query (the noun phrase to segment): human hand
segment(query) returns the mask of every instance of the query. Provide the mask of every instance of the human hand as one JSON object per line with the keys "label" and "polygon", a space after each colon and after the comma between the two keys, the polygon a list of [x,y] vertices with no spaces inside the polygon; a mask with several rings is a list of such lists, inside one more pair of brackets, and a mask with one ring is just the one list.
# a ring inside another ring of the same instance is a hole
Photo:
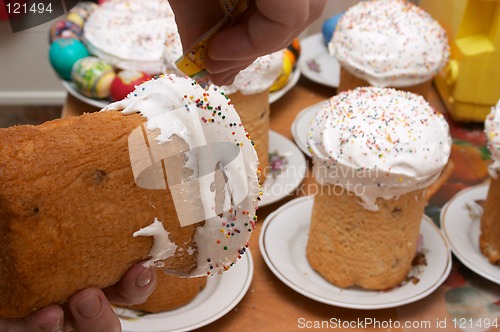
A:
{"label": "human hand", "polygon": [[[210,39],[205,59],[205,66],[213,83],[220,86],[230,84],[238,73],[254,62],[257,57],[274,52],[287,46],[309,25],[320,16],[327,0],[249,0],[248,14],[234,25],[221,29]],[[195,41],[219,21],[223,16],[218,0],[169,0],[175,16],[184,49],[191,47]]]}
{"label": "human hand", "polygon": [[0,319],[0,331],[5,332],[75,331],[82,332],[106,332],[121,331],[121,325],[109,302],[110,301],[116,304],[139,304],[145,302],[156,286],[156,273],[154,268],[145,268],[138,263],[128,271],[118,283],[105,289],[90,288],[79,291],[70,298],[68,303],[62,306],[52,305],[42,309],[22,319]]}

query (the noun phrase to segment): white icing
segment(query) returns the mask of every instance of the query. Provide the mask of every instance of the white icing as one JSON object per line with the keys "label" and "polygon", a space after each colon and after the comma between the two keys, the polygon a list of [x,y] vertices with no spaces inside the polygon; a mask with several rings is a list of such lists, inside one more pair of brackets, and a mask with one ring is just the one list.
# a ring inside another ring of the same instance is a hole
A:
{"label": "white icing", "polygon": [[164,66],[166,73],[171,73],[175,74],[179,76],[186,76],[178,68],[175,63],[183,54],[183,49],[179,33],[177,27],[176,23],[169,20],[170,23],[167,28],[165,46],[164,44],[163,56]]}
{"label": "white icing", "polygon": [[485,132],[487,137],[488,143],[488,148],[491,154],[492,163],[489,166],[489,173],[491,177],[496,179],[500,170],[500,99],[496,106],[491,108],[491,112],[487,117],[485,123]]}
{"label": "white icing", "polygon": [[121,69],[139,70],[151,74],[158,74],[164,71],[163,55],[165,44],[174,38],[178,38],[176,25],[173,13],[167,1],[157,0],[116,0],[103,3],[90,15],[84,26],[84,39],[91,53],[111,64]]}
{"label": "white icing", "polygon": [[[176,205],[175,193],[187,199],[199,196],[205,223],[197,228],[194,239],[198,251],[196,268],[185,276],[200,276],[222,272],[235,262],[240,254],[244,252],[253,229],[259,189],[257,173],[258,164],[256,152],[249,139],[234,108],[217,87],[212,86],[206,91],[190,79],[173,75],[169,75],[140,84],[126,99],[109,105],[102,110],[122,110],[123,114],[141,113],[147,120],[147,129],[159,129],[160,134],[155,138],[159,145],[169,142],[174,134],[184,140],[189,147],[187,154],[188,162],[178,167],[190,168],[194,173],[178,184],[169,187]],[[228,180],[225,184],[223,210],[216,212],[215,193],[210,189],[217,172],[224,174]],[[221,169],[216,172],[216,166],[221,163]]]}
{"label": "white icing", "polygon": [[147,261],[142,264],[146,267],[156,266],[157,262],[162,261],[174,255],[174,254],[178,246],[171,242],[169,238],[169,233],[164,228],[162,222],[156,218],[152,224],[133,233],[133,237],[144,236],[153,236],[154,240],[154,244],[150,251],[149,255],[151,258]]}
{"label": "white icing", "polygon": [[451,149],[451,139],[447,122],[441,114],[434,111],[423,97],[406,92],[383,88],[359,88],[336,95],[328,100],[316,114],[307,137],[309,147],[313,155],[313,170],[316,181],[320,184],[337,184],[360,197],[363,206],[370,210],[378,210],[376,198],[391,199],[412,191],[427,187],[437,179],[448,160]]}
{"label": "white icing", "polygon": [[373,0],[361,2],[348,9],[342,16],[338,23],[332,39],[328,46],[331,54],[336,57],[344,68],[355,75],[368,81],[372,86],[387,87],[402,87],[415,85],[426,81],[434,77],[448,61],[449,55],[449,47],[446,32],[430,15],[417,6],[404,0]]}
{"label": "white icing", "polygon": [[281,50],[270,54],[259,57],[248,67],[239,73],[231,85],[222,87],[227,94],[232,94],[238,91],[245,95],[255,94],[263,92],[270,88],[278,76],[283,66],[284,51]]}

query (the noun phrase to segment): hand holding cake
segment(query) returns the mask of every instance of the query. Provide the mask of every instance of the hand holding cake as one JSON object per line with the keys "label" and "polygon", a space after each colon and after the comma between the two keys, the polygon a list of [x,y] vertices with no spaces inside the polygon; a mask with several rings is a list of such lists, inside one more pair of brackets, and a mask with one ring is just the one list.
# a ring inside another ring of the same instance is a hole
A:
{"label": "hand holding cake", "polygon": [[184,277],[194,277],[218,274],[230,268],[244,254],[254,227],[259,193],[256,152],[234,108],[223,93],[213,86],[205,90],[191,80],[170,75],[141,84],[126,100],[109,105],[105,111],[56,120],[37,126],[17,126],[1,130],[0,165],[0,227],[3,239],[0,243],[0,317],[20,318],[49,305],[65,303],[78,290],[92,287],[105,288],[118,282],[131,267],[140,262],[147,266],[154,266]]}
{"label": "hand holding cake", "polygon": [[[257,57],[277,51],[289,45],[298,34],[312,22],[320,16],[326,2],[325,0],[295,0],[291,1],[275,0],[256,0],[249,2],[249,8],[243,19],[230,27],[218,31],[209,42],[205,62],[206,68],[213,83],[219,85],[227,85],[233,81],[238,72],[252,64]],[[223,16],[218,1],[194,0],[170,0],[171,7],[174,11],[183,46],[185,50],[193,45],[197,39],[216,24]]]}
{"label": "hand holding cake", "polygon": [[108,301],[119,304],[137,304],[145,301],[155,288],[156,282],[156,275],[151,268],[147,269],[138,263],[128,271],[118,283],[103,290],[92,288],[82,290],[73,295],[66,306],[51,305],[20,319],[6,319],[0,318],[0,331],[64,331],[74,329],[78,331],[114,331],[119,329],[120,324],[117,317]]}

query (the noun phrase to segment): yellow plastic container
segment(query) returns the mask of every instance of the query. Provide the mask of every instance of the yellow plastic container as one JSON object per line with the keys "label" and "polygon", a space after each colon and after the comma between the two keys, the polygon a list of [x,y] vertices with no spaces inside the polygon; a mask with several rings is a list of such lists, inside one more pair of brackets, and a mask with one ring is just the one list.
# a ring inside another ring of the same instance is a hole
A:
{"label": "yellow plastic container", "polygon": [[422,0],[420,6],[435,18],[444,27],[448,34],[451,50],[451,56],[448,64],[435,79],[436,86],[450,114],[455,120],[465,122],[483,122],[493,106],[500,98],[500,0]]}

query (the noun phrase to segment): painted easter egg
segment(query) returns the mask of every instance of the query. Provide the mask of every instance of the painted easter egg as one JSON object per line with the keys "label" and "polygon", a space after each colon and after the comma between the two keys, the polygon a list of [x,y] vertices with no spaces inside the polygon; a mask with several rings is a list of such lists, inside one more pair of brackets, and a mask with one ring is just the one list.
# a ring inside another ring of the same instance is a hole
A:
{"label": "painted easter egg", "polygon": [[102,99],[110,97],[110,90],[111,84],[116,75],[112,66],[99,58],[90,56],[79,60],[74,64],[71,75],[71,78],[78,91],[84,95],[91,98]]}
{"label": "painted easter egg", "polygon": [[67,38],[80,39],[83,33],[83,28],[80,26],[66,19],[62,19],[54,23],[51,27],[49,33],[49,42],[51,43],[60,38]]}
{"label": "painted easter egg", "polygon": [[285,56],[290,56],[294,66],[294,68],[300,56],[301,50],[300,42],[298,38],[295,38],[292,42],[285,50]]}
{"label": "painted easter egg", "polygon": [[131,70],[125,70],[118,73],[113,80],[111,84],[110,90],[110,94],[113,101],[121,100],[127,97],[130,92],[134,91],[136,85],[138,85],[146,81],[151,79],[151,77],[145,73],[139,71]]}
{"label": "painted easter egg", "polygon": [[79,60],[88,56],[90,56],[84,44],[79,40],[72,38],[61,38],[54,41],[51,45],[49,51],[49,59],[52,66],[59,76],[66,80],[71,80],[71,73],[73,65]]}
{"label": "painted easter egg", "polygon": [[293,70],[294,63],[293,62],[293,56],[286,56],[286,52],[285,50],[285,55],[283,59],[283,64],[280,73],[270,88],[270,92],[273,92],[281,89],[286,85],[291,74]]}
{"label": "painted easter egg", "polygon": [[334,31],[339,20],[343,14],[343,12],[331,17],[324,22],[322,26],[322,31],[324,43],[327,45],[331,40],[333,36]]}
{"label": "painted easter egg", "polygon": [[82,27],[89,16],[98,6],[97,4],[89,1],[83,1],[85,2],[80,2],[74,7],[70,10],[66,16],[66,20],[73,22],[78,25]]}

